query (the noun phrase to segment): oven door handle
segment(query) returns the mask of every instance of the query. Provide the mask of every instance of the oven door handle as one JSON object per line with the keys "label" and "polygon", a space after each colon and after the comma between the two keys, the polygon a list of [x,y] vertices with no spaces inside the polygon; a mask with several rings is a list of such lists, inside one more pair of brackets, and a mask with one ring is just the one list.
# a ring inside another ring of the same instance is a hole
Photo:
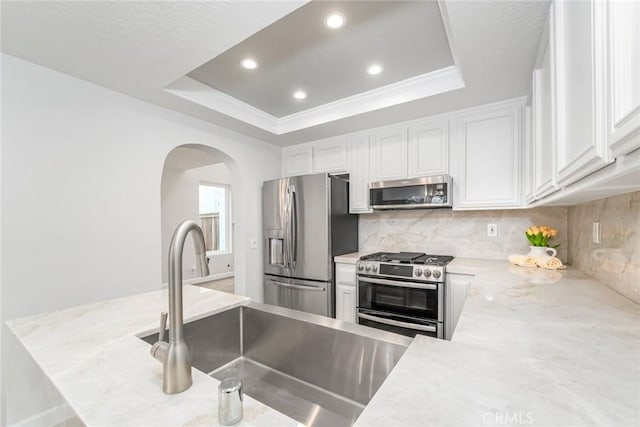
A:
{"label": "oven door handle", "polygon": [[437,333],[437,326],[429,326],[410,323],[393,320],[370,315],[361,313],[358,313],[357,316],[363,319],[372,321],[383,324],[415,330]]}
{"label": "oven door handle", "polygon": [[369,283],[386,285],[400,287],[406,287],[422,289],[433,290],[437,290],[438,288],[437,284],[417,283],[411,282],[397,281],[367,277],[362,279],[359,278],[358,281]]}

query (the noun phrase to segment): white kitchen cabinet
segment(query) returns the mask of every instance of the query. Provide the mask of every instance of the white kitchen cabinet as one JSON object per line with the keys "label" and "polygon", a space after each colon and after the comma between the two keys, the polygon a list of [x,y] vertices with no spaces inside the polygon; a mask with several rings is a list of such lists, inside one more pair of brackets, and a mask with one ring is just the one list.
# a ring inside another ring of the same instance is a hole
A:
{"label": "white kitchen cabinet", "polygon": [[297,147],[288,147],[283,150],[283,176],[292,176],[308,174],[312,173],[312,148],[308,145]]}
{"label": "white kitchen cabinet", "polygon": [[349,164],[348,163],[349,181],[349,209],[350,213],[354,214],[371,212],[369,204],[369,188],[370,176],[369,172],[370,162],[369,134],[359,134],[353,135],[347,138],[347,145]]}
{"label": "white kitchen cabinet", "polygon": [[597,110],[606,103],[601,88],[603,66],[605,59],[601,41],[602,35],[596,25],[596,0],[578,2],[558,1],[552,3],[553,64],[554,80],[553,100],[555,104],[552,108],[555,134],[551,139],[555,144],[555,164],[556,184],[561,187],[574,182],[605,166],[609,161],[607,144],[602,131],[602,123]]}
{"label": "white kitchen cabinet", "polygon": [[431,121],[423,123],[411,125],[408,129],[408,178],[432,175],[448,174],[449,166],[449,141],[448,120],[443,120],[439,121]]}
{"label": "white kitchen cabinet", "polygon": [[336,319],[352,323],[356,323],[356,308],[357,304],[356,297],[356,273],[355,264],[339,263],[335,263],[336,275]]}
{"label": "white kitchen cabinet", "polygon": [[609,146],[615,156],[626,154],[640,147],[640,1],[630,1],[614,0],[606,2],[596,2],[597,9],[595,13],[605,21],[607,39],[608,61],[608,117],[607,121],[608,129],[607,135]]}
{"label": "white kitchen cabinet", "polygon": [[445,291],[445,338],[450,340],[453,335],[464,306],[465,302],[470,290],[471,282],[474,276],[458,274],[450,274],[446,274]]}
{"label": "white kitchen cabinet", "polygon": [[534,71],[532,104],[534,159],[535,168],[533,177],[535,192],[537,198],[543,197],[555,190],[555,151],[554,128],[554,94],[553,90],[554,82],[553,57],[553,10],[551,10],[549,21],[542,38],[536,67]]}
{"label": "white kitchen cabinet", "polygon": [[527,105],[525,108],[524,119],[524,143],[523,166],[524,168],[522,177],[524,186],[524,192],[527,202],[532,202],[536,198],[534,177],[535,171],[535,162],[533,132],[533,109],[531,105]]}
{"label": "white kitchen cabinet", "polygon": [[479,209],[521,206],[521,195],[522,191],[520,162],[522,139],[521,121],[523,102],[519,101],[475,111],[457,118],[455,150],[458,163],[456,176],[454,178],[454,186],[457,190],[457,197],[454,201],[454,209]]}
{"label": "white kitchen cabinet", "polygon": [[347,151],[345,137],[338,137],[316,142],[311,147],[312,173],[338,173],[347,171]]}
{"label": "white kitchen cabinet", "polygon": [[395,127],[379,130],[373,133],[370,148],[370,173],[371,181],[378,181],[400,179],[407,178],[408,173],[407,166],[407,127]]}

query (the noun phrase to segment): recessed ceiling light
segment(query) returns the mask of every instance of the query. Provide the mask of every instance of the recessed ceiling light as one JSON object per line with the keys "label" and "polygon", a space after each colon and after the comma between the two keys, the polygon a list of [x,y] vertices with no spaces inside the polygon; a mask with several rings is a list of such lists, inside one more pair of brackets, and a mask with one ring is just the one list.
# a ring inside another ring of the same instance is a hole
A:
{"label": "recessed ceiling light", "polygon": [[372,75],[376,75],[380,74],[383,70],[382,66],[381,66],[377,64],[372,64],[374,65],[369,66],[367,70],[368,74]]}
{"label": "recessed ceiling light", "polygon": [[242,60],[242,66],[247,69],[254,69],[258,67],[258,65],[256,61],[250,58],[249,58]]}
{"label": "recessed ceiling light", "polygon": [[329,28],[333,29],[337,29],[343,27],[346,21],[346,18],[342,14],[333,12],[335,13],[333,13],[329,14],[325,19],[325,23]]}
{"label": "recessed ceiling light", "polygon": [[302,100],[306,98],[307,96],[306,92],[305,92],[301,90],[296,90],[293,95],[295,99],[300,100]]}

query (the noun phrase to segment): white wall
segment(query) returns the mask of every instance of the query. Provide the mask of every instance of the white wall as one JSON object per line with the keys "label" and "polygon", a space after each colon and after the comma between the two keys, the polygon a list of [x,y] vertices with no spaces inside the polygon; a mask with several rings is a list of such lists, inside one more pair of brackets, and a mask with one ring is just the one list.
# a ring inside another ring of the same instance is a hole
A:
{"label": "white wall", "polygon": [[274,146],[9,56],[3,54],[2,97],[3,106],[2,207],[2,314],[5,319],[156,289],[161,286],[161,175],[166,156],[174,147],[186,144],[201,144],[216,148],[227,154],[234,186],[236,290],[260,301],[262,297],[262,248],[250,249],[249,242],[261,236],[261,182],[280,176],[280,149]]}
{"label": "white wall", "polygon": [[[199,198],[198,185],[202,182],[230,185],[232,180],[230,172],[224,163],[184,170],[175,168],[166,164],[163,171],[161,192],[162,214],[162,279],[165,284],[168,279],[167,269],[169,244],[176,227],[184,220],[190,219],[199,223]],[[214,276],[233,272],[234,258],[233,252],[213,255],[209,264],[210,274]],[[187,248],[183,254],[183,279],[197,278],[195,254],[192,249],[192,243],[190,235],[186,241]]]}

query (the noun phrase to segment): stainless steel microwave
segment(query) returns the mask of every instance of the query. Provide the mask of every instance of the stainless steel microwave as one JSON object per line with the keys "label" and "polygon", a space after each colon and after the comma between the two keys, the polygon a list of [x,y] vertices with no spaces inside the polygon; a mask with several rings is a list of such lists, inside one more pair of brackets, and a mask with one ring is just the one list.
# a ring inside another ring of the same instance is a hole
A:
{"label": "stainless steel microwave", "polygon": [[452,207],[452,177],[448,175],[441,175],[437,176],[430,176],[410,179],[370,182],[369,189],[370,205],[373,210],[390,209],[446,208],[446,207]]}

